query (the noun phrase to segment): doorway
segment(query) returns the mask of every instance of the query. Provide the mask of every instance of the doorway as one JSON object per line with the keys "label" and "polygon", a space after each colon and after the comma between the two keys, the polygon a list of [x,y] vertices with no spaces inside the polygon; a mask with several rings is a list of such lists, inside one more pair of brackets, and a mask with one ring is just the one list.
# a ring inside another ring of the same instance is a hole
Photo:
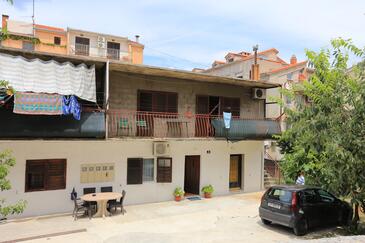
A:
{"label": "doorway", "polygon": [[185,156],[185,166],[184,187],[184,191],[187,193],[195,194],[199,195],[200,193],[200,156]]}
{"label": "doorway", "polygon": [[242,183],[241,185],[242,179],[242,155],[230,155],[230,163],[229,182],[229,188],[232,189],[241,189],[242,187]]}

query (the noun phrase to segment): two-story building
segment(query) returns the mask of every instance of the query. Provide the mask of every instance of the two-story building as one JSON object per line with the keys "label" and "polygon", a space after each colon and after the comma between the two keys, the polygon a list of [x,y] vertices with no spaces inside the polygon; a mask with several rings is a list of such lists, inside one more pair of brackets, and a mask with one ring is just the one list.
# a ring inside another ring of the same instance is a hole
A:
{"label": "two-story building", "polygon": [[[0,60],[7,60],[8,65],[21,61],[23,66],[35,58],[40,59],[41,64],[47,65],[51,59],[56,65],[49,71],[45,65],[41,67],[60,78],[59,83],[70,76],[62,74],[65,63],[70,63],[70,73],[78,68],[77,72],[95,72],[95,76],[88,76],[88,83],[95,86],[95,99],[91,98],[78,99],[82,107],[81,120],[76,120],[69,116],[53,115],[16,114],[12,98],[0,108],[0,150],[8,149],[12,150],[17,162],[9,176],[13,188],[0,194],[10,202],[22,199],[27,200],[28,204],[23,216],[29,216],[72,211],[73,205],[70,199],[70,193],[74,187],[80,196],[83,192],[83,188],[95,187],[98,192],[101,186],[112,186],[114,191],[126,190],[127,194],[125,204],[132,204],[172,200],[174,188],[181,186],[187,193],[200,195],[202,187],[209,184],[213,185],[216,195],[225,195],[234,191],[249,192],[263,190],[264,140],[280,132],[280,123],[276,120],[265,117],[265,100],[254,95],[255,91],[275,88],[279,85],[264,81],[257,81],[232,77],[221,77],[214,75],[139,65],[128,64],[117,60],[105,61],[88,56],[53,55],[46,53],[22,51],[12,48],[0,48]],[[0,65],[0,79],[5,79],[24,90],[34,77],[26,77],[24,82],[17,82],[16,76]],[[232,113],[229,130],[226,126],[222,116],[223,111]],[[74,77],[74,82],[79,82],[78,77]]]}
{"label": "two-story building", "polygon": [[31,51],[37,51],[55,54],[89,56],[97,58],[119,60],[130,63],[139,64],[143,64],[143,54],[144,46],[139,41],[138,34],[135,41],[130,40],[126,37],[105,34],[82,30],[67,28],[67,31],[61,28],[12,20],[6,15],[2,15],[2,40],[0,44],[4,47],[16,48]]}

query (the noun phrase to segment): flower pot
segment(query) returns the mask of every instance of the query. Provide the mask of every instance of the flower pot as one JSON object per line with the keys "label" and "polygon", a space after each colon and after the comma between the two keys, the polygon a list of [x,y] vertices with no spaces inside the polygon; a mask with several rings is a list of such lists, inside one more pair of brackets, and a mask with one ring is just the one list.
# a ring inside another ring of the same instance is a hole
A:
{"label": "flower pot", "polygon": [[177,201],[177,202],[182,200],[182,196],[175,196],[175,201]]}
{"label": "flower pot", "polygon": [[211,198],[212,197],[212,193],[209,193],[205,192],[204,195],[205,198]]}

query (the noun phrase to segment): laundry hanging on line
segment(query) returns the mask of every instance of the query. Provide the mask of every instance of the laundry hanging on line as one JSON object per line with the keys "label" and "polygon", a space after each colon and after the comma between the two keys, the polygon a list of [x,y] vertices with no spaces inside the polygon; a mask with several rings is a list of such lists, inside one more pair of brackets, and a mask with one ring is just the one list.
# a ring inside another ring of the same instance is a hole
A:
{"label": "laundry hanging on line", "polygon": [[74,95],[70,96],[63,96],[63,100],[62,105],[63,114],[66,115],[72,114],[73,116],[76,120],[80,120],[81,118],[81,107],[77,99]]}
{"label": "laundry hanging on line", "polygon": [[58,94],[33,93],[27,92],[16,92],[14,95],[14,105],[13,112],[18,114],[41,115],[63,115],[62,104],[62,100],[63,96]]}

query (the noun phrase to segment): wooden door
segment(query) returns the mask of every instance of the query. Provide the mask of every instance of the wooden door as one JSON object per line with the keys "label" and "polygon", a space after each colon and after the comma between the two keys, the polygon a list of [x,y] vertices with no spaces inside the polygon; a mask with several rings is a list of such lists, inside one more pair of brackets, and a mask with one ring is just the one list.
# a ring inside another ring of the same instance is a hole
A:
{"label": "wooden door", "polygon": [[242,169],[242,156],[240,155],[231,155],[230,158],[230,164],[229,183],[229,187],[232,188],[241,188]]}
{"label": "wooden door", "polygon": [[200,194],[200,156],[185,156],[185,170],[184,189],[186,193],[199,194]]}

